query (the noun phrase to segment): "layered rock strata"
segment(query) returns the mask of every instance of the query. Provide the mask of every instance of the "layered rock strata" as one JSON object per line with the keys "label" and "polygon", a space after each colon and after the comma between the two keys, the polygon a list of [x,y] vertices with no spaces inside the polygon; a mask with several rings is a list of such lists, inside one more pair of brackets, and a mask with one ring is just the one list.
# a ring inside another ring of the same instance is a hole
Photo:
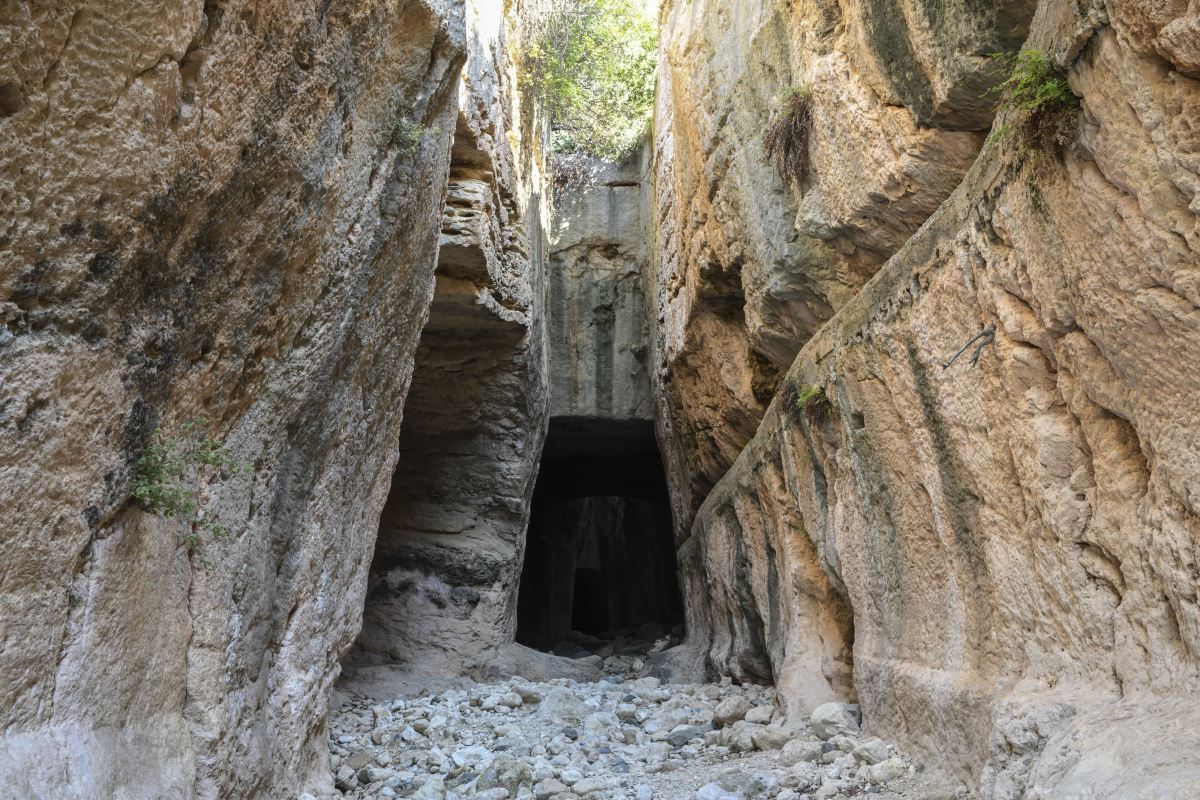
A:
{"label": "layered rock strata", "polygon": [[794,714],[827,696],[856,694],[869,732],[890,737],[978,787],[983,798],[1191,798],[1200,791],[1194,698],[1200,688],[1200,608],[1196,601],[1200,540],[1195,430],[1200,325],[1197,131],[1200,91],[1189,56],[1175,51],[1175,32],[1195,21],[1194,9],[1112,0],[1087,4],[1042,2],[1029,41],[1063,67],[1082,105],[1069,119],[1078,141],[1052,153],[1022,146],[1020,133],[992,141],[949,201],[802,350],[751,443],[707,498],[682,548],[691,634],[722,672],[777,681]]}
{"label": "layered rock strata", "polygon": [[[0,449],[0,717],[0,795],[62,798],[279,797],[303,785],[327,783],[324,724],[328,690],[357,628],[379,512],[387,495],[413,355],[429,303],[457,103],[454,96],[467,43],[460,4],[430,0],[248,3],[132,2],[5,3],[0,13]],[[168,439],[197,417],[203,438],[227,447],[243,469],[225,480],[185,481],[199,505],[194,513],[164,519],[130,501],[138,463],[159,430]]]}
{"label": "layered rock strata", "polygon": [[436,288],[428,322],[423,331],[399,442],[400,459],[382,517],[369,583],[363,629],[347,661],[356,666],[374,664],[440,676],[475,672],[493,663],[501,647],[513,641],[516,624],[516,595],[535,476],[547,423],[548,402],[544,297],[546,199],[542,192],[540,127],[533,103],[524,103],[517,89],[515,18],[502,16],[489,4],[467,7],[468,34],[475,44],[465,69],[438,260]]}

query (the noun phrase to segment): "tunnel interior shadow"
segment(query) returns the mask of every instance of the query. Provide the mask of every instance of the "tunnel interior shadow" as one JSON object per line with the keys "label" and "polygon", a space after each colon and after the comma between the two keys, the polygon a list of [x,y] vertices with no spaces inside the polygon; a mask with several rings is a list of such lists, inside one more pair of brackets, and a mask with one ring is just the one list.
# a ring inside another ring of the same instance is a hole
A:
{"label": "tunnel interior shadow", "polygon": [[573,637],[609,637],[652,638],[681,624],[683,617],[666,480],[652,422],[559,417],[552,418],[534,494],[518,600],[517,642],[548,652]]}

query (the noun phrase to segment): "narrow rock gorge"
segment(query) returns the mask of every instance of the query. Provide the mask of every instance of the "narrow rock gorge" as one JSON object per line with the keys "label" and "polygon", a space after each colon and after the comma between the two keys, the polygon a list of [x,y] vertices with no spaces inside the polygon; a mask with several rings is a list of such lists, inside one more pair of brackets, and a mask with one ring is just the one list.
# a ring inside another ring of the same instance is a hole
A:
{"label": "narrow rock gorge", "polygon": [[537,0],[8,1],[0,19],[0,798],[554,800],[1189,800],[1200,797],[1200,100],[1200,7],[1195,0],[666,0],[649,10],[659,37],[643,137],[616,160],[581,152],[559,126],[544,22],[556,13],[582,24],[620,2]]}

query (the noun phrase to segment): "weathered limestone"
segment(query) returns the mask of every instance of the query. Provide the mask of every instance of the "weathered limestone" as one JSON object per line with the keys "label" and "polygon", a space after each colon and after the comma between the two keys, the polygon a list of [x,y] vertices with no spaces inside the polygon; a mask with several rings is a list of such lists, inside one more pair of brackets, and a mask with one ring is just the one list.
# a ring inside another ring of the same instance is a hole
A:
{"label": "weathered limestone", "polygon": [[[752,436],[779,378],[802,345],[918,228],[957,185],[974,158],[989,124],[990,102],[980,94],[997,79],[997,68],[984,54],[1018,46],[1033,12],[1034,2],[983,3],[852,0],[788,3],[775,0],[678,0],[664,4],[655,141],[656,219],[652,377],[668,468],[674,484],[675,517],[682,535],[703,498]],[[785,183],[764,157],[763,131],[792,90],[810,87],[813,112],[808,173],[801,185]]]}
{"label": "weathered limestone", "polygon": [[385,664],[401,670],[443,676],[475,672],[495,661],[500,648],[513,640],[516,623],[516,594],[530,504],[547,418],[544,291],[545,256],[540,131],[532,103],[524,103],[518,92],[509,21],[489,2],[467,7],[468,38],[474,43],[464,74],[439,253],[435,296],[421,341],[400,439],[400,458],[380,523],[361,635],[347,661],[355,666]]}
{"label": "weathered limestone", "polygon": [[[666,453],[690,638],[685,650],[645,661],[657,676],[709,671],[775,685],[708,742],[705,713],[618,744],[656,763],[689,743],[748,750],[787,739],[772,703],[794,724],[825,703],[859,703],[864,736],[881,735],[990,800],[1192,800],[1200,794],[1200,445],[1200,198],[1200,12],[1194,0],[807,0],[668,0],[651,157],[597,168],[597,184],[567,193],[548,243],[539,115],[515,76],[523,2],[404,0],[39,3],[20,0],[0,9],[0,709],[0,796],[270,798],[330,790],[324,718],[332,683],[365,615],[352,665],[454,676],[501,671],[592,678],[603,658],[570,665],[510,646],[534,477],[550,416],[559,424],[655,422]],[[553,476],[573,480],[534,537],[567,532],[548,561],[544,600],[565,597],[563,576],[619,550],[642,556],[627,576],[646,589],[662,509],[628,488],[650,480],[619,463],[571,474],[564,451]],[[1000,69],[986,54],[1018,47],[1031,31],[1081,96],[1077,140],[1056,156],[1023,150],[1018,133],[985,143]],[[195,419],[248,470],[194,483],[202,516],[232,533],[224,543],[190,517],[160,518],[130,502],[138,460],[155,438]],[[812,90],[810,170],[787,184],[763,158],[762,131],[790,90]],[[886,744],[868,739],[837,756],[865,782],[896,768]],[[603,608],[609,624],[671,599],[619,588],[609,575]],[[592,430],[580,451],[628,433],[619,425]],[[585,738],[612,754],[607,718]],[[550,634],[573,622],[547,603]],[[800,392],[815,385],[829,401],[801,406]]]}
{"label": "weathered limestone", "polygon": [[[96,1],[56,3],[9,2],[0,11],[0,490],[0,714],[0,796],[60,798],[279,797],[304,785],[326,785],[324,717],[330,684],[357,629],[378,514],[386,498],[414,349],[428,306],[456,104],[453,95],[466,44],[460,5],[438,0],[170,4]],[[169,434],[196,416],[251,471],[200,489],[202,512],[231,531],[234,541],[221,544],[202,532],[203,550],[189,556],[185,521],[151,516],[129,501],[136,462],[159,425]],[[415,133],[397,142],[398,118]]]}
{"label": "weathered limestone", "polygon": [[595,160],[587,163],[586,179],[558,188],[548,268],[547,315],[550,346],[551,420],[534,498],[520,598],[520,642],[546,649],[566,640],[572,630],[593,634],[638,627],[645,622],[665,623],[662,633],[679,621],[681,614],[668,495],[654,429],[647,360],[648,150],[643,149],[620,164]]}
{"label": "weathered limestone", "polygon": [[556,205],[548,271],[547,312],[550,346],[551,413],[556,416],[653,419],[647,363],[647,332],[645,288],[647,237],[644,202],[646,175],[645,153],[640,153],[623,165],[594,161],[585,184],[563,189]]}
{"label": "weathered limestone", "polygon": [[[1147,5],[1131,0],[1078,3],[1042,2],[1030,41],[1068,68],[1071,87],[1082,99],[1078,143],[1056,157],[1024,153],[1013,139],[991,142],[954,196],[804,348],[754,438],[706,501],[680,554],[686,568],[690,631],[724,672],[776,679],[794,715],[827,694],[858,697],[868,733],[886,736],[979,787],[984,799],[1148,798],[1184,800],[1200,793],[1197,693],[1200,689],[1200,607],[1196,602],[1200,541],[1200,449],[1197,445],[1200,341],[1200,164],[1197,160],[1200,92],[1186,56],[1170,56],[1170,32],[1194,17],[1184,3]],[[822,387],[833,408],[798,408],[796,393],[804,384]],[[853,630],[853,693],[837,682],[850,665],[837,655]],[[947,367],[953,355],[976,334],[987,331],[975,366],[972,348]]]}

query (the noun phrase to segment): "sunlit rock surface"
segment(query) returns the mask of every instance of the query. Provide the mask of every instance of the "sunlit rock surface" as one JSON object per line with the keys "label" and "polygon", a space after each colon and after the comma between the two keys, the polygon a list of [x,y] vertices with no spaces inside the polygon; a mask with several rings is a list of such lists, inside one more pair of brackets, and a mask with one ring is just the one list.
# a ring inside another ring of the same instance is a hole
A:
{"label": "sunlit rock surface", "polygon": [[[676,487],[676,522],[685,530],[702,499],[753,434],[778,380],[804,342],[874,274],[957,186],[983,141],[994,99],[983,95],[1002,72],[986,54],[1018,47],[1033,13],[1034,3],[884,2],[860,0],[809,2],[676,0],[664,3],[654,142],[654,281],[652,371],[667,461]],[[812,120],[808,151],[809,168],[801,181],[785,181],[765,157],[764,132],[794,90],[810,91]]]}
{"label": "sunlit rock surface", "polygon": [[[378,516],[387,495],[412,359],[430,300],[456,104],[455,93],[466,45],[461,5],[449,2],[249,3],[8,2],[0,13],[0,114],[0,415],[0,719],[0,795],[18,797],[275,797],[300,785],[326,783],[324,718],[330,685],[359,624]],[[202,514],[234,533],[226,544],[202,532],[202,550],[189,555],[184,521],[145,514],[129,499],[137,460],[159,426],[169,433],[198,416],[208,437],[226,443],[247,472],[199,488]],[[400,119],[415,135],[397,142]]]}
{"label": "sunlit rock surface", "polygon": [[[1200,610],[1195,599],[1200,536],[1196,403],[1200,382],[1191,366],[1200,354],[1197,124],[1200,120],[1200,86],[1162,56],[1161,33],[1185,17],[1132,2],[1099,3],[1081,13],[1074,4],[1051,2],[1040,7],[1031,41],[1069,69],[1069,85],[1082,99],[1077,142],[1056,157],[1023,152],[1012,139],[991,142],[954,196],[801,351],[756,435],[707,499],[682,549],[691,633],[722,672],[775,679],[796,714],[831,692],[859,700],[868,732],[892,739],[979,786],[985,798],[1188,798],[1200,791],[1194,698],[1200,685]],[[796,396],[805,385],[821,386],[831,405],[800,408]],[[839,648],[852,635],[853,664]],[[853,687],[838,684],[852,666]]]}

